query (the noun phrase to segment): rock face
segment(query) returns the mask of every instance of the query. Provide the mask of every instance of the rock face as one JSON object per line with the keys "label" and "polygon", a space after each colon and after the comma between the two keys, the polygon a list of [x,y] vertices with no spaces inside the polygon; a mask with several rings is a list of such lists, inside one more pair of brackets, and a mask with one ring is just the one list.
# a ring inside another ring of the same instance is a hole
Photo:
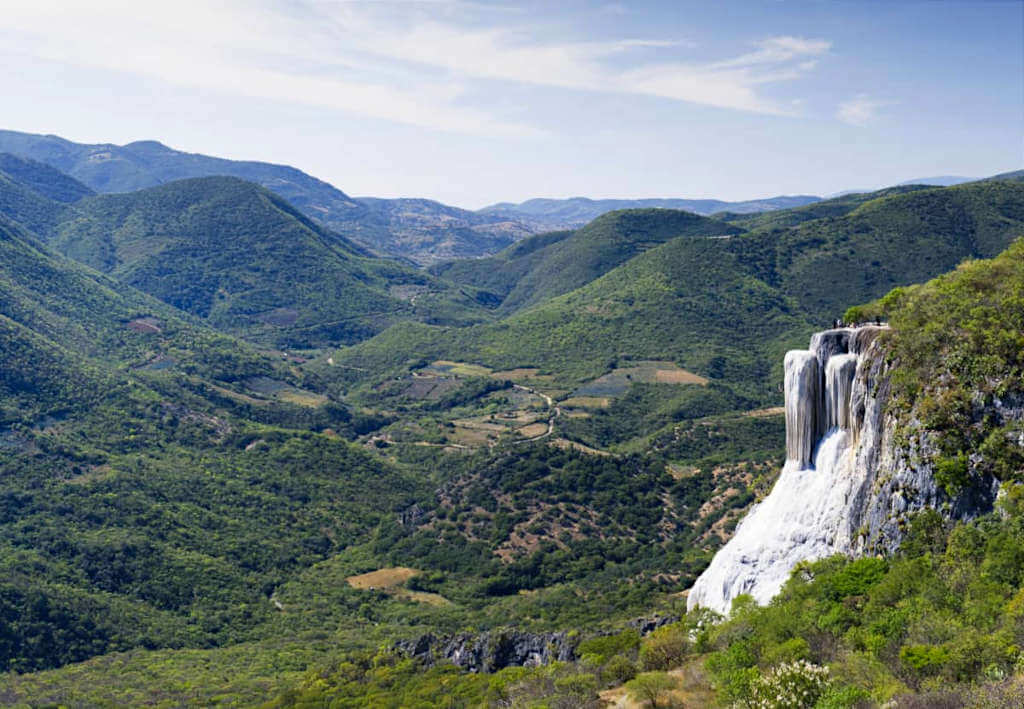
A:
{"label": "rock face", "polygon": [[575,660],[578,638],[570,637],[567,632],[545,633],[530,633],[512,630],[500,630],[478,634],[460,634],[445,638],[439,638],[429,633],[411,641],[400,641],[395,645],[399,651],[428,665],[443,661],[447,661],[469,671],[490,673],[512,666],[542,666],[554,661],[566,662]]}
{"label": "rock face", "polygon": [[[999,485],[988,477],[956,499],[949,499],[935,481],[929,461],[934,450],[928,431],[911,428],[914,433],[895,442],[896,420],[884,410],[890,393],[887,367],[877,337],[887,328],[882,326],[830,329],[813,336],[810,349],[787,352],[785,363],[787,461],[771,494],[749,511],[731,540],[720,550],[689,592],[688,607],[704,606],[726,614],[734,597],[748,592],[760,603],[766,603],[780,590],[796,563],[842,553],[854,556],[894,551],[902,540],[904,524],[909,515],[926,507],[938,509],[946,518],[963,519],[991,511]],[[1011,402],[1003,407],[1010,415],[1016,410]]]}

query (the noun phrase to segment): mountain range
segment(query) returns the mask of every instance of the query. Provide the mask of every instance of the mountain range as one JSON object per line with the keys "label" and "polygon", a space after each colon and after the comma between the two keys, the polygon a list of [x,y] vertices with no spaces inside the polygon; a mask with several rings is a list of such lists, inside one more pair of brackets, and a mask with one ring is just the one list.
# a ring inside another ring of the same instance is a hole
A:
{"label": "mountain range", "polygon": [[622,208],[651,207],[682,209],[704,214],[727,209],[744,213],[793,206],[817,199],[812,197],[776,198],[738,203],[707,200],[532,200],[521,205],[500,204],[474,212],[423,199],[353,198],[333,186],[292,167],[253,161],[237,161],[177,151],[156,141],[138,141],[124,145],[75,143],[59,137],[0,130],[0,150],[54,167],[98,193],[129,192],[188,177],[231,176],[255,182],[281,196],[308,217],[375,252],[421,264],[461,258],[478,257],[494,253],[528,235],[554,229],[579,226],[604,212]]}

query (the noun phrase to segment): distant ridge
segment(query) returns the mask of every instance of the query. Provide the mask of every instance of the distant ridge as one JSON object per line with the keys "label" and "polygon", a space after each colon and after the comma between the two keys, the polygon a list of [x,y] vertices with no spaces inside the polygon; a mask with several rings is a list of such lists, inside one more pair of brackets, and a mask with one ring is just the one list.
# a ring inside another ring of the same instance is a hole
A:
{"label": "distant ridge", "polygon": [[536,228],[551,230],[579,227],[608,212],[622,209],[661,208],[684,210],[705,216],[724,211],[743,214],[794,208],[820,201],[820,197],[808,195],[774,197],[736,202],[731,202],[713,199],[687,199],[665,198],[631,199],[593,199],[582,197],[563,199],[535,198],[518,204],[504,202],[482,208],[478,213],[502,216],[524,222]]}
{"label": "distant ridge", "polygon": [[443,259],[476,257],[493,253],[535,231],[505,217],[484,215],[427,200],[356,200],[332,185],[291,166],[255,161],[236,161],[176,150],[154,140],[136,141],[125,145],[76,143],[54,135],[40,135],[0,129],[0,153],[6,152],[51,166],[100,193],[131,192],[183,179],[217,176],[235,177],[259,184],[291,203],[308,217],[382,255],[389,255],[425,264]]}
{"label": "distant ridge", "polygon": [[976,180],[980,178],[973,177],[957,176],[937,176],[931,177],[917,178],[899,183],[898,186],[911,185],[919,184],[933,186],[952,186]]}

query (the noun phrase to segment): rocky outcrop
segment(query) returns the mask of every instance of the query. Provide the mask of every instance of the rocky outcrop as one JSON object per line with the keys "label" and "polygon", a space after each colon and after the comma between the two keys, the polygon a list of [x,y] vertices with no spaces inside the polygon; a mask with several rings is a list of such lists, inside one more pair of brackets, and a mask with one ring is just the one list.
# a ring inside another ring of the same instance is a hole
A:
{"label": "rocky outcrop", "polygon": [[[468,671],[490,673],[509,667],[518,666],[533,667],[546,665],[552,662],[568,662],[577,660],[576,652],[581,637],[567,632],[532,633],[509,629],[504,629],[476,634],[466,633],[443,637],[428,633],[412,640],[402,640],[395,643],[395,648],[399,653],[417,660],[428,666],[443,662],[449,662]],[[644,637],[659,628],[679,621],[680,617],[672,615],[664,616],[657,615],[630,620],[626,625]]]}
{"label": "rocky outcrop", "polygon": [[[970,488],[956,498],[949,498],[935,480],[932,464],[936,451],[934,436],[911,418],[909,424],[885,409],[890,399],[890,374],[879,337],[884,326],[831,329],[814,335],[809,350],[788,352],[785,363],[787,462],[768,498],[751,508],[732,538],[717,554],[689,592],[688,607],[705,606],[726,614],[734,597],[746,592],[764,604],[780,590],[796,563],[841,553],[853,556],[893,552],[902,542],[911,514],[932,507],[948,519],[968,519],[992,510],[999,484],[991,477],[978,474]],[[988,402],[978,420],[1021,420],[1024,416],[1024,401]]]}
{"label": "rocky outcrop", "polygon": [[462,634],[441,638],[429,633],[416,639],[396,642],[396,648],[399,652],[429,665],[446,661],[471,672],[495,672],[504,668],[514,666],[534,667],[548,664],[554,661],[567,662],[575,660],[579,638],[564,631],[549,633],[531,633],[512,630],[498,630],[479,634]]}

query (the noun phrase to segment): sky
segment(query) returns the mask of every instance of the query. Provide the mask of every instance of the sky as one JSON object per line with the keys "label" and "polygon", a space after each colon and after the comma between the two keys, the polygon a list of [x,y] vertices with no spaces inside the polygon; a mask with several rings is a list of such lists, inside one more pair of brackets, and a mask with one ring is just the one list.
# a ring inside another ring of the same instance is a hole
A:
{"label": "sky", "polygon": [[284,0],[0,0],[0,128],[58,135],[79,142],[120,144],[150,138],[189,152],[291,164],[356,196],[425,197],[468,208],[538,197],[668,197],[737,200],[786,194],[828,194],[940,175],[985,176],[1024,167],[1024,0],[750,0],[635,2],[531,2]]}

